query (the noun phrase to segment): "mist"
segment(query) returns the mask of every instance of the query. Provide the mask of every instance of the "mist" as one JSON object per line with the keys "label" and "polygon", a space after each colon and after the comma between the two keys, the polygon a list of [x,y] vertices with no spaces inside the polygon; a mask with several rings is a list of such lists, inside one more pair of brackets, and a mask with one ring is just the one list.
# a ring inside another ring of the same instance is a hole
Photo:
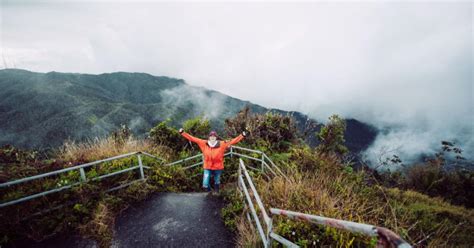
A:
{"label": "mist", "polygon": [[[27,1],[3,1],[1,7],[1,51],[4,67],[14,67],[42,72],[57,71],[65,72],[98,73],[119,71],[142,72],[184,79],[189,84],[219,91],[228,95],[272,108],[300,111],[320,121],[324,121],[332,114],[357,119],[375,126],[382,131],[365,155],[374,162],[382,150],[390,149],[405,161],[411,161],[421,154],[432,154],[439,149],[441,140],[454,141],[463,148],[465,157],[474,159],[473,48],[473,4],[468,2],[434,3],[398,2],[332,3],[320,2],[298,3],[163,3],[154,2],[130,3],[33,2]],[[163,92],[170,100],[174,95],[179,102],[195,96],[204,104],[209,104],[209,117],[220,114],[221,109],[211,107],[218,105],[219,100],[194,92],[187,93],[184,98],[172,91]]]}
{"label": "mist", "polygon": [[165,116],[170,117],[177,111],[184,111],[178,109],[178,106],[193,106],[192,112],[193,110],[195,112],[199,110],[204,112],[201,113],[195,113],[206,119],[220,119],[223,113],[223,107],[225,100],[225,96],[216,92],[206,92],[205,88],[197,87],[189,87],[185,85],[181,85],[170,89],[164,90],[160,95],[163,100],[163,104],[167,107],[167,112]]}

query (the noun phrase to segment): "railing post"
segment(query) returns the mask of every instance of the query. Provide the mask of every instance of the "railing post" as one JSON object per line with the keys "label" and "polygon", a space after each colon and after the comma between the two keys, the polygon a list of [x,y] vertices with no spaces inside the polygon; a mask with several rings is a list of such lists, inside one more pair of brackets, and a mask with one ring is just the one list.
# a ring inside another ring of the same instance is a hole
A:
{"label": "railing post", "polygon": [[88,181],[87,180],[84,168],[82,167],[79,169],[80,173],[81,181],[84,182]]}
{"label": "railing post", "polygon": [[233,148],[231,145],[230,150],[230,157],[233,158]]}
{"label": "railing post", "polygon": [[137,156],[138,157],[139,167],[141,179],[145,179],[143,167],[141,156],[139,153]]}
{"label": "railing post", "polygon": [[261,162],[262,160],[261,166],[261,170],[263,174],[265,170],[264,163],[264,154],[262,153]]}
{"label": "railing post", "polygon": [[[238,185],[239,189],[241,189],[243,185],[241,185],[241,183],[239,179],[242,175],[242,171],[240,162],[239,161],[238,172],[238,178],[237,182],[238,180]],[[244,201],[245,203],[245,200]]]}
{"label": "railing post", "polygon": [[272,220],[274,219],[270,218],[269,222],[267,224],[267,234],[266,232],[267,237],[267,241],[266,248],[268,248],[272,247],[272,239],[270,235],[270,234],[272,231]]}

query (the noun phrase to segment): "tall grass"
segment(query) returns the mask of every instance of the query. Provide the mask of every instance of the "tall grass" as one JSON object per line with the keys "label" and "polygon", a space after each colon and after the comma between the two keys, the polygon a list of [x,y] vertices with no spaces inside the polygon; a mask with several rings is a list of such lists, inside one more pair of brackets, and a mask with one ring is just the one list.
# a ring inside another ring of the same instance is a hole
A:
{"label": "tall grass", "polygon": [[142,140],[130,137],[121,142],[117,142],[112,136],[107,138],[95,139],[80,143],[69,141],[65,142],[63,146],[57,150],[57,158],[66,162],[75,163],[86,162],[93,161],[115,156],[132,152],[143,151],[156,155],[163,158],[168,158],[171,151],[165,147],[161,146],[158,146],[147,140]]}
{"label": "tall grass", "polygon": [[[434,198],[412,191],[405,191],[397,189],[389,189],[376,185],[369,186],[366,181],[368,176],[362,172],[354,172],[341,164],[337,159],[312,153],[314,170],[303,170],[295,165],[302,161],[295,161],[294,168],[288,170],[289,182],[279,176],[271,181],[257,180],[257,190],[267,208],[271,207],[291,210],[305,213],[386,227],[399,234],[410,243],[428,247],[449,246],[468,246],[474,244],[474,211],[458,206],[454,206],[438,198]],[[300,245],[307,247],[335,246],[339,247],[360,246],[373,246],[377,243],[375,239],[331,228],[290,220],[275,216],[273,226],[275,232]],[[245,216],[236,222],[239,234],[237,242],[241,248],[257,245],[259,237],[254,234]]]}

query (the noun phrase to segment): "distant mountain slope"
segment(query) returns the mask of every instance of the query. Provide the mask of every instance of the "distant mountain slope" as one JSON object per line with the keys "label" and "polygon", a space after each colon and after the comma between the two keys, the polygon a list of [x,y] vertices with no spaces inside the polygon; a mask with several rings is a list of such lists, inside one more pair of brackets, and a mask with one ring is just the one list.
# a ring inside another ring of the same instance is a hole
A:
{"label": "distant mountain slope", "polygon": [[[117,72],[97,75],[53,72],[39,73],[15,69],[0,70],[0,145],[9,144],[26,148],[43,148],[60,146],[66,139],[81,140],[105,135],[118,128],[120,124],[128,124],[136,134],[143,135],[158,122],[170,118],[174,126],[179,127],[184,120],[198,116],[208,117],[215,128],[222,127],[224,119],[233,116],[248,104],[252,111],[259,113],[269,111],[269,109],[222,94],[218,92],[188,85],[183,80],[140,73]],[[346,140],[350,148],[357,151],[365,148],[375,139],[376,131],[372,128],[355,120],[349,120]],[[287,112],[279,110],[272,110],[282,113],[291,113],[297,121],[299,128],[303,129],[308,117],[298,112]],[[310,136],[310,142],[316,144],[317,140]]]}

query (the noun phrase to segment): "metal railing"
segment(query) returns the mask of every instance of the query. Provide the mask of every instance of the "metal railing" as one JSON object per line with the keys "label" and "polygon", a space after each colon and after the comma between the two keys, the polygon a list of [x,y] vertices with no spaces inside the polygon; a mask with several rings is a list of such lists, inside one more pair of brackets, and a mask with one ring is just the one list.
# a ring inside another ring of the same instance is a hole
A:
{"label": "metal railing", "polygon": [[[145,180],[145,174],[144,169],[149,169],[150,167],[143,165],[142,159],[142,155],[155,159],[161,162],[165,161],[158,157],[145,152],[133,152],[125,154],[74,166],[58,170],[40,174],[11,181],[0,184],[0,189],[6,188],[28,182],[42,179],[53,176],[62,175],[74,171],[78,171],[80,176],[80,181],[26,196],[0,203],[0,208],[35,199],[72,188],[86,182],[92,181],[96,181],[128,172],[138,170],[140,177],[136,180],[121,185],[113,188],[107,189],[106,192],[114,191],[128,186],[136,182]],[[138,161],[138,165],[128,168],[91,178],[87,178],[85,169],[104,163],[131,157],[136,156]],[[274,163],[264,154],[262,152],[241,147],[237,147],[233,146],[225,156],[234,155],[241,156],[253,159],[257,159],[247,155],[236,152],[233,152],[233,149],[240,149],[244,151],[262,154],[261,164],[266,166],[275,173],[268,164],[267,160],[275,167]],[[200,161],[189,166],[182,168],[186,170],[203,164],[202,154],[198,154],[193,156],[163,165],[166,166],[171,166],[176,165],[199,158]]]}
{"label": "metal railing", "polygon": [[[237,146],[232,146],[230,150],[231,155],[235,155],[240,157],[249,159],[260,162],[261,163],[261,167],[260,171],[265,173],[267,169],[269,171],[270,171],[272,175],[277,176],[281,176],[285,178],[287,180],[289,180],[287,176],[282,171],[268,156],[268,155],[261,151],[245,148]],[[252,153],[258,154],[261,156],[258,158],[253,157],[238,152],[235,150],[239,150]],[[257,168],[253,168],[251,169],[255,169]]]}
{"label": "metal railing", "polygon": [[[384,247],[390,247],[407,248],[411,246],[398,235],[390,230],[385,228],[366,224],[330,218],[274,208],[270,208],[271,217],[269,217],[260,197],[242,159],[239,158],[238,187],[245,197],[246,206],[249,208],[259,235],[264,247],[271,247],[274,240],[288,247],[299,247],[299,246],[272,231],[273,216],[283,216],[298,221],[303,221],[316,224],[362,234],[371,237],[378,237],[380,241],[380,245]],[[263,221],[260,220],[257,210],[261,213]],[[251,196],[252,195],[258,207],[256,208]],[[252,218],[247,214],[247,217],[252,224]],[[262,223],[265,225],[266,229],[263,228]]]}
{"label": "metal railing", "polygon": [[[246,206],[250,209],[253,219],[257,228],[258,233],[265,247],[269,247],[270,239],[269,234],[270,236],[272,222],[266,211],[264,206],[258,194],[251,178],[244,164],[242,159],[239,159],[238,180],[238,188],[244,193],[246,202]],[[249,187],[250,187],[253,196],[258,205],[258,209],[255,208],[253,201],[249,192]],[[259,211],[263,217],[263,222],[266,227],[265,231],[260,220],[257,211]],[[249,216],[247,212],[247,219],[252,223],[250,216]]]}
{"label": "metal railing", "polygon": [[[231,146],[230,151],[224,154],[224,157],[231,157],[236,156],[248,159],[255,161],[260,162],[260,168],[248,166],[250,169],[262,172],[266,172],[268,170],[272,175],[277,176],[281,176],[287,179],[287,177],[281,170],[264,152],[247,148],[236,146]],[[190,169],[203,164],[204,162],[202,153],[172,162],[164,165],[169,166],[179,165],[190,161],[197,160],[193,164],[183,167],[183,169]],[[259,157],[251,156],[255,155]]]}
{"label": "metal railing", "polygon": [[[84,183],[91,181],[96,181],[128,172],[138,170],[139,172],[140,178],[135,180],[107,190],[107,192],[114,191],[128,186],[136,182],[145,180],[145,176],[144,169],[148,169],[151,168],[142,164],[142,155],[143,155],[162,161],[162,159],[145,152],[134,152],[126,154],[79,165],[58,170],[41,174],[15,180],[0,184],[0,189],[9,187],[32,181],[43,179],[49,177],[63,174],[74,171],[78,171],[80,176],[80,181],[76,182],[52,189],[37,193],[0,203],[0,208],[31,200],[48,195],[69,189]],[[138,161],[138,165],[128,168],[91,178],[87,178],[85,169],[94,166],[107,162],[131,157],[136,156]]]}

